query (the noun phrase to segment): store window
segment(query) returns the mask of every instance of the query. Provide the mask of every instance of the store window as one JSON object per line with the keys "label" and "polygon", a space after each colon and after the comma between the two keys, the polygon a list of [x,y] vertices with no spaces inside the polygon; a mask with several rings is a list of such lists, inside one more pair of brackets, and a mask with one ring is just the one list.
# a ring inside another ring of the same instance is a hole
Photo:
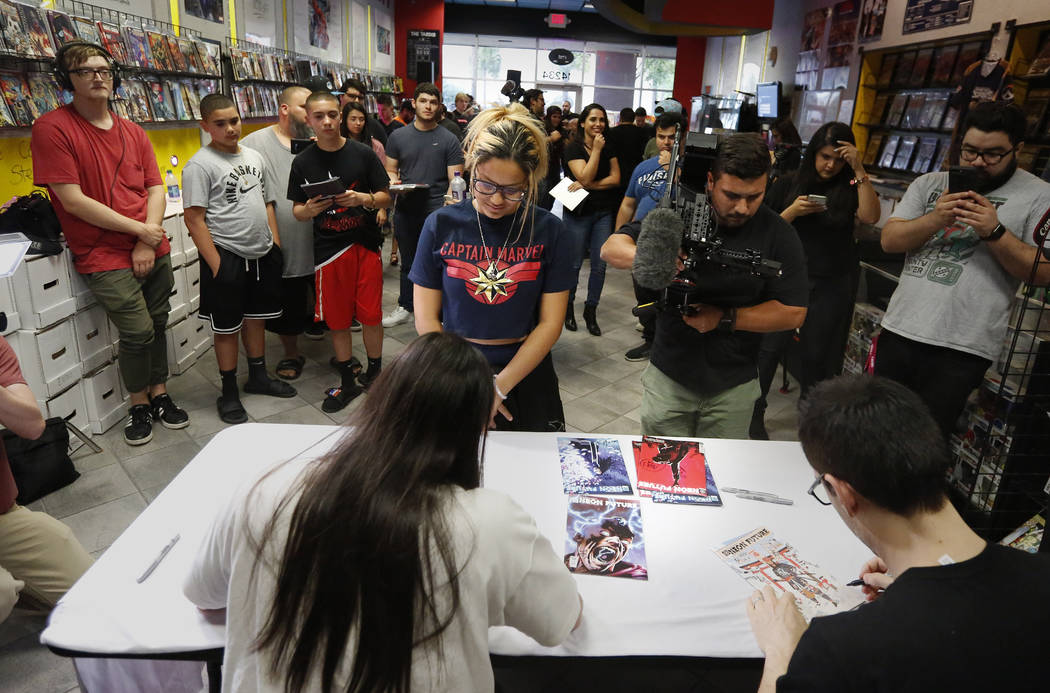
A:
{"label": "store window", "polygon": [[[473,95],[481,107],[507,104],[507,98],[499,92],[505,83],[507,69],[521,70],[523,89],[543,88],[547,105],[559,105],[568,100],[574,112],[593,101],[602,104],[612,116],[622,108],[643,106],[651,115],[655,104],[671,95],[674,80],[675,48],[663,46],[626,46],[553,39],[531,39],[461,34],[446,34],[443,53],[443,99],[451,109],[455,93],[462,91]],[[573,60],[566,62],[563,55],[553,62],[551,52],[554,48],[570,52]]]}

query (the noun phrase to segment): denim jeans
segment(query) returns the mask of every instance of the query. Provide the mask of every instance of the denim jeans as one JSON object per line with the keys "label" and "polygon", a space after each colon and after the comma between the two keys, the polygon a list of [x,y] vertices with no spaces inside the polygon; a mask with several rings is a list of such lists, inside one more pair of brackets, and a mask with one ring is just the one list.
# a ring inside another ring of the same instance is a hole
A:
{"label": "denim jeans", "polygon": [[[600,257],[600,249],[611,234],[614,217],[613,211],[602,211],[589,214],[576,215],[566,212],[563,216],[563,225],[575,242],[573,261],[573,269],[577,277],[582,264],[582,260],[585,252],[589,254],[590,262],[590,271],[586,304],[596,307],[599,303],[606,272],[606,264]],[[576,283],[570,290],[569,303],[571,307],[575,299]]]}

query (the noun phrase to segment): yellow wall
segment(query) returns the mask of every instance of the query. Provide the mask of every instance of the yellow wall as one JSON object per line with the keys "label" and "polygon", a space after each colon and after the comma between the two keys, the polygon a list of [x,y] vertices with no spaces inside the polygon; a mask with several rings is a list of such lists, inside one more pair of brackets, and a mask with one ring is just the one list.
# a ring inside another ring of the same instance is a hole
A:
{"label": "yellow wall", "polygon": [[[26,136],[0,138],[0,205],[14,196],[27,195],[33,188],[33,164],[30,152],[30,139],[26,128]],[[146,132],[153,146],[161,176],[170,168],[178,180],[182,180],[182,167],[200,147],[200,128],[194,125],[190,127],[170,128],[147,128]],[[248,123],[243,126],[243,135],[268,126],[270,121]],[[172,154],[178,157],[178,165],[173,167],[169,161]]]}

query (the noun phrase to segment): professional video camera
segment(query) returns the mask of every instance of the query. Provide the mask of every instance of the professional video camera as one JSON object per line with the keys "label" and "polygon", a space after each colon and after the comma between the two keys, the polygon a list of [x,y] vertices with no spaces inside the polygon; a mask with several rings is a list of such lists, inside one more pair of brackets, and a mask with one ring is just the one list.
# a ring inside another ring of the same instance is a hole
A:
{"label": "professional video camera", "polygon": [[509,98],[509,103],[516,103],[521,99],[526,91],[520,87],[521,79],[521,70],[508,70],[506,82],[501,89],[501,93]]}
{"label": "professional video camera", "polygon": [[724,248],[717,221],[706,192],[706,178],[716,154],[719,135],[689,132],[687,136],[684,160],[679,166],[682,129],[678,125],[669,163],[666,186],[658,207],[650,212],[643,220],[632,271],[639,286],[662,292],[659,301],[634,308],[636,316],[652,310],[672,310],[687,315],[695,312],[691,305],[699,303],[727,306],[740,305],[749,295],[746,283],[739,280],[752,276],[766,278],[782,276],[781,263],[764,259],[758,249],[735,250]]}

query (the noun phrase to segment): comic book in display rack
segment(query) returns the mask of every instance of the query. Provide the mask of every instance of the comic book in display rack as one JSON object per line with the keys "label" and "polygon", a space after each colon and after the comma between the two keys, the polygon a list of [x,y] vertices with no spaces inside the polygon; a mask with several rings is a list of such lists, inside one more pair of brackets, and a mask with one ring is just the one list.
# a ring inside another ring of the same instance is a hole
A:
{"label": "comic book in display rack", "polygon": [[0,89],[15,122],[20,126],[29,127],[39,114],[35,109],[35,104],[21,73],[0,73]]}
{"label": "comic book in display rack", "polygon": [[42,10],[38,7],[22,4],[16,4],[22,28],[28,35],[31,47],[30,54],[39,57],[53,58],[55,54],[55,49],[50,30]]}
{"label": "comic book in display rack", "polygon": [[83,17],[73,17],[73,24],[79,40],[99,45],[103,45],[102,39],[97,24],[93,21]]}
{"label": "comic book in display rack", "polygon": [[46,10],[46,16],[47,16],[56,49],[61,46],[80,39],[71,17],[63,12],[52,10]]}
{"label": "comic book in display rack", "polygon": [[33,51],[33,46],[28,34],[23,30],[17,6],[8,0],[0,0],[0,35],[3,39],[4,49],[9,53],[17,55],[31,55]]}
{"label": "comic book in display rack", "polygon": [[128,54],[121,36],[119,27],[99,20],[96,24],[101,41],[101,45],[107,50],[117,63],[121,65],[132,65],[128,58]]}
{"label": "comic book in display rack", "polygon": [[169,51],[166,37],[162,34],[152,31],[147,31],[146,33],[153,64],[157,70],[167,72],[176,71],[172,56]]}
{"label": "comic book in display rack", "polygon": [[204,73],[211,75],[220,75],[220,70],[221,48],[219,44],[202,40],[195,40],[194,43],[201,61]]}
{"label": "comic book in display rack", "polygon": [[191,68],[185,56],[181,50],[177,38],[173,36],[164,36],[166,44],[167,42],[168,52],[171,58],[174,71],[181,72],[190,72]]}

